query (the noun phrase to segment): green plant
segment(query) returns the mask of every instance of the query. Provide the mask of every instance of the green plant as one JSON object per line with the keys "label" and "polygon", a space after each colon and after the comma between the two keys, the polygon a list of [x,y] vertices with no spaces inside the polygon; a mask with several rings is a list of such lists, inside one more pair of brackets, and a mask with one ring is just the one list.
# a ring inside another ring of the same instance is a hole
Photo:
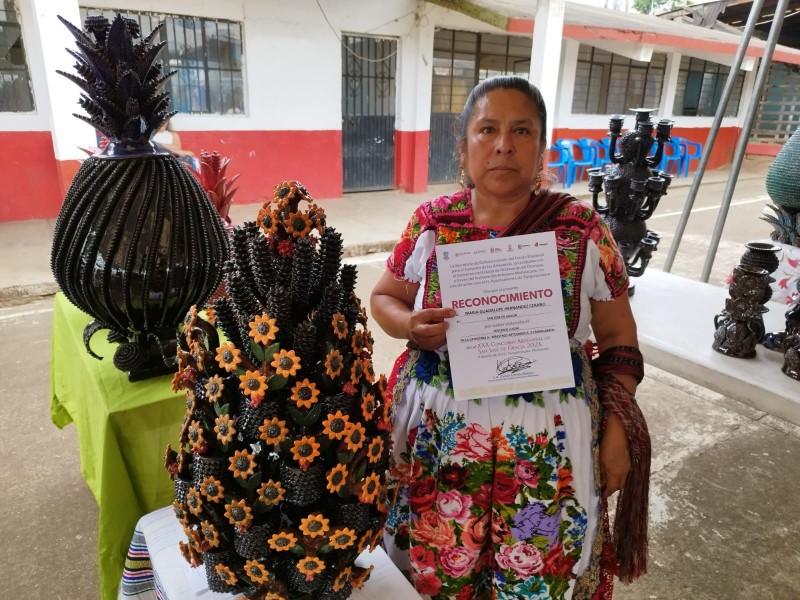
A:
{"label": "green plant", "polygon": [[[794,210],[788,207],[782,207],[775,205],[768,205],[763,210],[760,218],[772,225],[774,229],[770,234],[772,240],[798,247],[800,247],[800,211]],[[767,211],[772,211],[773,214]]]}

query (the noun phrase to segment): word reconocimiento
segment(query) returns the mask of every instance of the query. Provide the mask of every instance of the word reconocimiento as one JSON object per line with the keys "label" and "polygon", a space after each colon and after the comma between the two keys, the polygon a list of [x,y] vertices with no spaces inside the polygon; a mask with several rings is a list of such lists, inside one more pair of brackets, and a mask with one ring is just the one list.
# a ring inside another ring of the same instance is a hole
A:
{"label": "word reconocimiento", "polygon": [[525,291],[521,292],[478,297],[463,299],[454,299],[451,303],[453,308],[467,308],[532,300],[533,299],[548,298],[552,297],[553,293],[552,289],[541,289],[539,290]]}

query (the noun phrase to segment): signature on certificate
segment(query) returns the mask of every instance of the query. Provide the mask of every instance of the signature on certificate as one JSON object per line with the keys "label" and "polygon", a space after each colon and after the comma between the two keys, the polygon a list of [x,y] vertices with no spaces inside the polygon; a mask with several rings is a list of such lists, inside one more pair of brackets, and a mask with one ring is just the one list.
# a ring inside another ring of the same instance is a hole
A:
{"label": "signature on certificate", "polygon": [[497,374],[515,373],[530,368],[535,359],[532,360],[521,356],[512,356],[497,362]]}

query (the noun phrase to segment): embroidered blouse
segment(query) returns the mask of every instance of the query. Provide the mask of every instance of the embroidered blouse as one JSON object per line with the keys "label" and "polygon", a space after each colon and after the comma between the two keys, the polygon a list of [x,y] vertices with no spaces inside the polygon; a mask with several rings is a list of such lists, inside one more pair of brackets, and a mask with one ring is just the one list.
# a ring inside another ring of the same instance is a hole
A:
{"label": "embroidered blouse", "polygon": [[[571,337],[582,343],[589,338],[591,315],[590,299],[604,301],[615,299],[628,290],[628,277],[623,260],[606,224],[590,205],[575,198],[547,222],[544,230],[555,232],[566,323]],[[399,279],[421,284],[415,300],[414,309],[442,307],[434,245],[495,238],[501,229],[474,225],[469,189],[449,195],[443,195],[420,205],[411,218],[387,262],[388,269]],[[547,201],[547,193],[539,196],[538,201]]]}

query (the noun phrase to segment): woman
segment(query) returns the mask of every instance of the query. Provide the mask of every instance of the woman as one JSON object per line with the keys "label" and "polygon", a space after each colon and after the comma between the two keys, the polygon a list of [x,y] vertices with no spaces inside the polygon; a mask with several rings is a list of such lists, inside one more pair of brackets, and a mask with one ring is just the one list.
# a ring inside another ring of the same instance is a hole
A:
{"label": "woman", "polygon": [[157,143],[172,153],[177,159],[196,171],[200,171],[200,164],[194,153],[191,151],[183,149],[179,134],[173,130],[170,121],[165,121],[162,125],[152,137],[152,141]]}
{"label": "woman", "polygon": [[[569,196],[541,191],[544,168],[546,113],[540,92],[524,78],[500,77],[484,81],[472,91],[461,115],[458,154],[470,187],[419,206],[389,259],[388,268],[371,293],[372,316],[390,336],[409,340],[409,348],[397,361],[390,380],[394,425],[389,518],[385,540],[388,551],[400,568],[407,569],[418,592],[436,598],[568,598],[579,599],[610,598],[614,572],[627,582],[645,570],[647,481],[649,474],[649,440],[644,422],[632,398],[644,372],[627,295],[626,267],[606,226],[590,206]],[[459,402],[452,399],[445,331],[456,311],[441,307],[434,245],[547,230],[555,231],[575,382],[575,388]],[[606,497],[625,488],[619,501],[612,548],[606,515]],[[593,331],[600,355],[592,368],[584,346]]]}

